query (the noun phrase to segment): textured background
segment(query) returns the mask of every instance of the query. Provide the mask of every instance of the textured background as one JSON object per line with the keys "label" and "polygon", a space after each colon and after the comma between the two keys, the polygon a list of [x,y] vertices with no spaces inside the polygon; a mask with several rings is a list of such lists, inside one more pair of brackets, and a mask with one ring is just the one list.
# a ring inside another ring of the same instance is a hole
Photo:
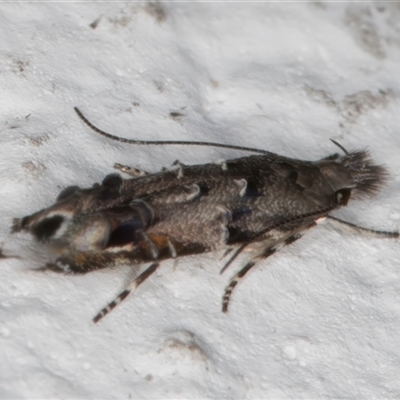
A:
{"label": "textured background", "polygon": [[[352,203],[336,215],[363,226],[391,230],[399,228],[400,108],[400,5],[393,3],[121,3],[1,3],[0,9],[0,240],[5,254],[19,255],[21,259],[0,260],[0,395],[1,399],[66,398],[248,398],[289,399],[332,398],[400,398],[400,313],[399,242],[343,234],[324,224],[254,269],[234,293],[229,314],[221,314],[221,297],[228,280],[247,258],[246,253],[221,277],[222,254],[214,253],[168,262],[131,297],[97,326],[90,319],[142,270],[128,266],[75,277],[31,271],[43,264],[44,251],[25,234],[10,236],[11,220],[51,205],[60,190],[68,185],[90,186],[111,172],[114,161],[154,172],[178,159],[188,164],[209,162],[244,155],[234,151],[208,148],[127,146],[104,138],[87,129],[72,110],[76,105],[100,128],[123,137],[149,139],[207,140],[263,148],[286,156],[314,160],[338,151],[328,138],[336,139],[348,149],[368,147],[377,163],[386,163],[392,178],[376,199]],[[180,118],[170,118],[171,111],[183,114]]]}

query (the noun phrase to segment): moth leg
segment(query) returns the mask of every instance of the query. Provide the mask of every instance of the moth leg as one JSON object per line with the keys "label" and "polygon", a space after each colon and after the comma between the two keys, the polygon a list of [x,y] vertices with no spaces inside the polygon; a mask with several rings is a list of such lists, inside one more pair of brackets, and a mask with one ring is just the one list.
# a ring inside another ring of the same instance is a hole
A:
{"label": "moth leg", "polygon": [[[240,246],[239,247],[225,264],[222,269],[221,268],[220,274],[224,274],[223,273],[233,262],[240,254],[250,243],[245,243]],[[229,249],[224,255],[224,257],[230,253],[233,249]]]}
{"label": "moth leg", "polygon": [[118,164],[120,163],[115,163],[113,167],[118,170],[128,175],[137,178],[135,177],[139,177],[144,176],[149,174],[148,172],[132,167],[126,165]]}
{"label": "moth leg", "polygon": [[98,322],[109,313],[118,305],[124,300],[142,283],[150,276],[156,271],[160,264],[159,262],[154,262],[143,272],[123,291],[111,302],[104,308],[93,318],[93,322],[96,323]]}
{"label": "moth leg", "polygon": [[60,256],[55,261],[47,263],[44,267],[35,269],[35,271],[44,271],[48,270],[59,273],[70,274],[85,274],[89,272],[105,268],[113,267],[113,266],[128,262],[132,260],[130,247],[128,245],[119,252],[109,252],[105,251],[101,252],[77,252],[67,256]]}
{"label": "moth leg", "polygon": [[[235,248],[231,247],[227,249],[224,253],[220,259],[221,260],[230,254],[234,249]],[[219,272],[222,274],[223,271]],[[225,266],[224,267],[225,269]]]}
{"label": "moth leg", "polygon": [[[304,235],[307,229],[308,229],[315,225],[315,222],[299,232],[290,235],[286,235],[282,238],[277,240],[266,247],[260,255],[258,255],[250,261],[237,273],[231,278],[230,282],[226,288],[224,292],[222,304],[222,310],[225,314],[228,310],[228,306],[233,291],[236,286],[243,278],[247,273],[258,261],[263,260],[267,258],[272,255],[286,245],[292,244],[293,243]],[[246,247],[242,245],[237,251],[232,258],[236,258],[239,253]],[[229,265],[232,259],[228,261]]]}
{"label": "moth leg", "polygon": [[399,238],[399,232],[395,231],[382,231],[370,229],[358,226],[349,222],[342,220],[332,216],[327,216],[328,222],[337,228],[343,231],[360,233],[367,236],[383,238]]}

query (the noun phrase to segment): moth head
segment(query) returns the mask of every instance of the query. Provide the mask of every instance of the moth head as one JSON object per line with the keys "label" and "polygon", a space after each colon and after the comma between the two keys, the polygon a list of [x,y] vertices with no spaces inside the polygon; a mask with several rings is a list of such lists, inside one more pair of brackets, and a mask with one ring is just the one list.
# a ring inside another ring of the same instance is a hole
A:
{"label": "moth head", "polygon": [[38,241],[45,242],[52,240],[60,239],[67,230],[72,218],[72,213],[62,210],[49,210],[45,209],[29,216],[24,217],[20,219],[14,219],[13,223],[12,232],[18,232],[22,230],[30,232]]}
{"label": "moth head", "polygon": [[376,194],[385,184],[389,175],[387,170],[384,166],[375,164],[371,158],[368,150],[356,150],[358,151],[348,152],[344,155],[334,154],[321,161],[320,165],[320,169],[329,184],[335,192],[342,190],[350,190],[352,197],[359,198]]}
{"label": "moth head", "polygon": [[74,249],[80,251],[99,251],[104,248],[109,239],[111,230],[110,222],[106,214],[101,212],[95,213],[87,213],[77,215],[73,212],[60,208],[55,208],[54,206],[29,216],[14,221],[13,231],[24,230],[29,231],[34,237],[37,240],[52,247],[57,252],[63,252],[69,249]]}
{"label": "moth head", "polygon": [[11,232],[26,231],[32,234],[36,240],[48,245],[58,252],[73,251],[101,251],[107,248],[122,248],[131,243],[137,243],[141,240],[143,231],[150,225],[154,218],[154,211],[143,200],[135,200],[123,205],[111,207],[98,208],[99,201],[113,200],[115,196],[114,190],[115,184],[119,185],[122,180],[112,176],[106,178],[102,185],[95,186],[90,189],[81,189],[75,186],[64,189],[59,195],[55,203],[51,206],[38,212],[20,219],[15,219]]}
{"label": "moth head", "polygon": [[60,239],[66,231],[73,217],[79,201],[79,188],[76,186],[72,186],[63,190],[59,195],[55,203],[51,206],[33,214],[19,219],[14,219],[12,228],[12,232],[27,231],[31,233],[37,240],[44,242],[54,239]]}

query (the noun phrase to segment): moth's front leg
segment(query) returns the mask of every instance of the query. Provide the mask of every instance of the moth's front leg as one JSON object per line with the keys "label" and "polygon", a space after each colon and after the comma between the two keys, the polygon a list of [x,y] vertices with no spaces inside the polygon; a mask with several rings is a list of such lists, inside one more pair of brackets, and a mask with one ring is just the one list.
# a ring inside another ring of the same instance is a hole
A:
{"label": "moth's front leg", "polygon": [[123,291],[111,302],[105,307],[93,318],[93,322],[96,323],[98,322],[109,313],[118,305],[124,300],[142,283],[156,271],[160,264],[159,262],[154,262],[143,272]]}
{"label": "moth's front leg", "polygon": [[102,252],[76,252],[72,254],[58,257],[54,262],[49,262],[42,268],[39,270],[49,270],[60,273],[71,274],[83,274],[100,269],[112,267],[130,260],[129,253],[125,251],[116,253],[104,251]]}

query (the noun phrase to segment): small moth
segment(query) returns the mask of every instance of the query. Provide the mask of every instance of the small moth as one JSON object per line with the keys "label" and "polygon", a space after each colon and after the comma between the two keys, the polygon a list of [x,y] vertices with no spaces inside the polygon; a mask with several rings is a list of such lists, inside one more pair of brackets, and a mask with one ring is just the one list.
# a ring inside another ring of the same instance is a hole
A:
{"label": "small moth", "polygon": [[61,192],[53,205],[33,214],[14,221],[12,232],[26,231],[47,248],[52,260],[41,269],[80,274],[121,264],[140,265],[146,263],[150,264],[128,287],[94,317],[95,324],[115,307],[157,270],[163,260],[218,250],[225,250],[226,261],[221,273],[226,270],[244,249],[254,247],[251,259],[232,277],[225,290],[222,302],[222,311],[227,312],[232,292],[241,279],[260,261],[267,258],[284,246],[294,242],[316,225],[318,220],[326,218],[333,224],[382,237],[398,238],[399,233],[369,230],[335,218],[329,213],[348,204],[349,200],[373,196],[386,181],[388,174],[383,166],[375,165],[366,150],[349,151],[333,141],[343,151],[342,155],[336,153],[317,161],[304,161],[281,156],[264,150],[206,142],[165,141],[153,142],[122,139],[100,130],[90,123],[76,107],[76,112],[83,122],[99,134],[124,143],[153,145],[168,144],[214,146],[260,153],[223,162],[188,166],[177,162],[170,168],[157,173],[148,173],[116,163],[115,168],[131,176],[126,180],[118,174],[107,175],[102,182],[86,189],[75,186],[68,187]]}

